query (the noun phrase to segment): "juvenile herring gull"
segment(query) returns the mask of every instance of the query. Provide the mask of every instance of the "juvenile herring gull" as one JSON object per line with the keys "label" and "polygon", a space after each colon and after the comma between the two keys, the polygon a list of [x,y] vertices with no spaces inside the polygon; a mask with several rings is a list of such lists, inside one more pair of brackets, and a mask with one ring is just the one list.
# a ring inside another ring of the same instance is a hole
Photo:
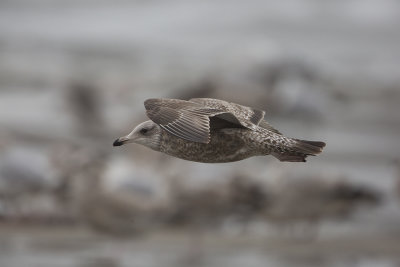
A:
{"label": "juvenile herring gull", "polygon": [[325,142],[300,140],[286,137],[264,120],[264,111],[221,100],[206,98],[193,98],[188,101],[175,99],[149,99],[144,102],[147,115],[150,119],[136,126],[131,133],[116,140],[113,145],[118,146],[128,143],[137,143],[158,151],[186,160],[208,163],[217,163],[237,161],[254,156],[272,155],[281,161],[300,162],[305,162],[307,156],[319,154],[325,146]]}

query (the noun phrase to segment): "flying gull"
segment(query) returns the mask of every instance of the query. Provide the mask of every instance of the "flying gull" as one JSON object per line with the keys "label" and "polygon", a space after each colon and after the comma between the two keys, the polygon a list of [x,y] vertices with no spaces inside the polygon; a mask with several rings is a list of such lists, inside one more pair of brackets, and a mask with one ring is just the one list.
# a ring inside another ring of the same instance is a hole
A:
{"label": "flying gull", "polygon": [[128,143],[137,143],[172,156],[191,161],[210,163],[217,163],[239,161],[254,156],[272,155],[281,161],[298,162],[305,162],[307,156],[319,154],[325,146],[325,142],[300,140],[286,137],[264,120],[264,111],[221,100],[208,98],[193,98],[188,101],[176,99],[149,99],[144,102],[146,113],[150,120],[144,122],[135,127],[132,132],[125,136],[118,138],[112,145],[119,146]]}

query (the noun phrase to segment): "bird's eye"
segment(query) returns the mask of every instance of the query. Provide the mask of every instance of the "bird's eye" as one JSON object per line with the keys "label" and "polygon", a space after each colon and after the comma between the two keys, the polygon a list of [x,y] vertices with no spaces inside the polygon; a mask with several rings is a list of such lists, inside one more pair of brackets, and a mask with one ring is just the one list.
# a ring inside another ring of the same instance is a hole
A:
{"label": "bird's eye", "polygon": [[148,131],[148,129],[144,128],[143,127],[140,131],[141,134],[146,134]]}

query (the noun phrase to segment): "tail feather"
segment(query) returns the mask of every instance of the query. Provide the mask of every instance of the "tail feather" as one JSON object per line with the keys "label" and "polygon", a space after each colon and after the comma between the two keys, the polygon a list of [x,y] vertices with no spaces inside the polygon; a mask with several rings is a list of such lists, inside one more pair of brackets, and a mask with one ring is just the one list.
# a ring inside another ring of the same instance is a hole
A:
{"label": "tail feather", "polygon": [[298,152],[310,155],[315,155],[321,153],[323,149],[326,145],[324,142],[316,141],[311,141],[295,139],[296,143],[295,147],[298,151]]}
{"label": "tail feather", "polygon": [[272,153],[273,156],[277,157],[280,161],[295,162],[306,162],[306,157],[309,156],[314,156],[322,152],[322,151],[326,144],[324,142],[316,141],[309,141],[305,140],[293,139],[295,143],[291,150],[284,151],[283,153],[281,152]]}

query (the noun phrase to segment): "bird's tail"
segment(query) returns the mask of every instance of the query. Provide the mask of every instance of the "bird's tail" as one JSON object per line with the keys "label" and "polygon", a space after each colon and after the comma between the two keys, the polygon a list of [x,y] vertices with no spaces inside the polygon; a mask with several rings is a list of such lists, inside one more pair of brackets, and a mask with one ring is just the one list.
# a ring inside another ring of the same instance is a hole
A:
{"label": "bird's tail", "polygon": [[311,141],[295,139],[290,139],[290,148],[283,150],[270,153],[281,161],[296,162],[306,162],[306,156],[314,156],[321,153],[326,144],[324,142],[316,141]]}

